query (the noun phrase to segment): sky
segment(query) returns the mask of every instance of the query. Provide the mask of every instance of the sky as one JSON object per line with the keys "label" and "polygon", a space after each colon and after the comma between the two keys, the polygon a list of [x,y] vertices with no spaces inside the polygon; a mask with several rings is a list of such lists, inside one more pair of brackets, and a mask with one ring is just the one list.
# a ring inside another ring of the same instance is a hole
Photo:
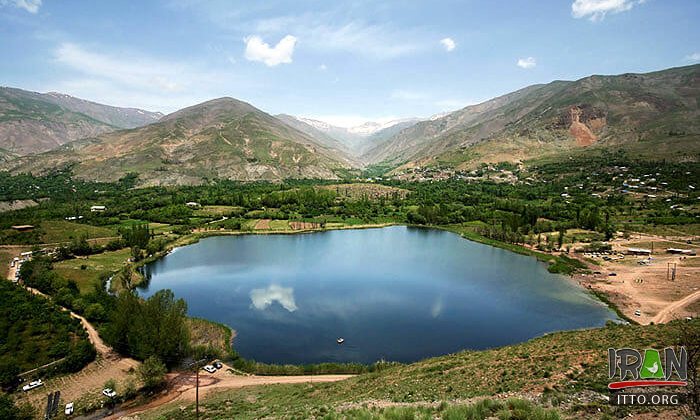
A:
{"label": "sky", "polygon": [[138,1],[0,0],[0,85],[42,92],[55,91],[110,105],[134,107],[167,113],[217,97],[228,96],[243,100],[271,114],[283,113],[319,119],[341,126],[409,117],[424,117],[465,107],[530,85],[558,80],[573,80],[593,74],[644,72],[700,63],[700,0],[601,0],[321,1],[142,0]]}

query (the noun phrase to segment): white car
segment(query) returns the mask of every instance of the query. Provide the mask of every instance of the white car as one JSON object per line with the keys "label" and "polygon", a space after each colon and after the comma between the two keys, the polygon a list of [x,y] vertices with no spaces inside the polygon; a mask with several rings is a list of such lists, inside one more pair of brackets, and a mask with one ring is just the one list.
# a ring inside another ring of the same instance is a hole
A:
{"label": "white car", "polygon": [[115,391],[110,388],[106,388],[102,390],[102,394],[110,398],[114,398],[117,395]]}
{"label": "white car", "polygon": [[44,385],[41,379],[33,381],[32,381],[28,384],[23,386],[22,389],[25,392]]}
{"label": "white car", "polygon": [[211,365],[207,365],[203,367],[204,370],[210,373],[215,373],[217,369],[213,366]]}
{"label": "white car", "polygon": [[73,414],[74,410],[74,403],[72,402],[68,402],[70,403],[66,404],[65,409],[64,411],[65,415],[69,415]]}
{"label": "white car", "polygon": [[640,310],[636,310],[634,314],[636,315],[634,316],[641,316],[641,312]]}

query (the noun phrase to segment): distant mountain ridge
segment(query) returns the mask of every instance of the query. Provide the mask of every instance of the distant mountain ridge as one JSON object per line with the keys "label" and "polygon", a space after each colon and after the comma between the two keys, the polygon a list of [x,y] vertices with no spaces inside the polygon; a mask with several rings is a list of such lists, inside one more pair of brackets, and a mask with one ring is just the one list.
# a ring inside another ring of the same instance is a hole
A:
{"label": "distant mountain ridge", "polygon": [[18,155],[23,155],[51,150],[64,144],[75,140],[121,129],[138,127],[157,121],[163,114],[132,108],[120,108],[96,103],[57,93],[37,93],[9,87],[0,87],[0,148]]}
{"label": "distant mountain ridge", "polygon": [[[356,174],[369,165],[390,168],[386,174],[399,176],[431,167],[464,170],[486,163],[509,162],[520,163],[545,158],[562,158],[595,150],[609,151],[622,150],[634,157],[651,160],[700,161],[700,64],[643,74],[626,74],[614,76],[591,76],[574,81],[559,81],[531,86],[445,115],[422,120],[411,119],[383,124],[373,123],[350,129],[315,120],[282,114],[274,117],[244,102],[231,98],[220,98],[195,105],[162,117],[156,114],[144,116],[139,110],[119,111],[59,94],[40,94],[5,88],[0,91],[0,168],[14,172],[48,173],[54,169],[70,167],[77,177],[110,181],[132,172],[139,173],[143,184],[193,184],[220,178],[243,180],[278,180],[286,178],[334,178]],[[136,112],[142,120],[128,120],[135,124],[151,118],[159,120],[142,127],[120,130],[111,123],[128,123],[119,116]],[[81,138],[61,146],[57,138]],[[27,156],[28,149],[54,150]]]}
{"label": "distant mountain ridge", "polygon": [[401,130],[411,126],[421,121],[421,118],[407,118],[399,119],[383,122],[369,121],[359,125],[351,127],[339,127],[326,122],[314,119],[281,114],[277,116],[279,118],[303,131],[315,136],[330,138],[343,145],[347,153],[354,156],[358,161],[363,162],[365,152],[386,140]]}
{"label": "distant mountain ridge", "polygon": [[466,168],[485,162],[495,163],[502,161],[518,162],[550,155],[584,152],[589,149],[622,149],[647,159],[700,160],[700,64],[643,74],[627,74],[612,76],[591,76],[575,81],[556,81],[546,84],[530,86],[497,98],[453,112],[441,118],[420,122],[403,130],[365,154],[365,162],[401,165],[405,168],[418,166],[438,166]]}
{"label": "distant mountain ridge", "polygon": [[353,166],[336,153],[305,134],[247,103],[230,98],[219,98],[177,111],[162,118],[158,122],[139,128],[118,131],[70,143],[55,150],[10,161],[5,165],[15,172],[45,173],[56,168],[70,168],[78,178],[113,181],[131,172],[137,172],[143,185],[197,184],[219,178],[243,180],[279,180],[287,178],[338,178],[336,171]]}

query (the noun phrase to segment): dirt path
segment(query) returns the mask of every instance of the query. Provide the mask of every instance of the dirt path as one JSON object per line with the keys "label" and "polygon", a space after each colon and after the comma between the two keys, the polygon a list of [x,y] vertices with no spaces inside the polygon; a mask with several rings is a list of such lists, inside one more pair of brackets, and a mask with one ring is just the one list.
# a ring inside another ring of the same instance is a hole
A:
{"label": "dirt path", "polygon": [[70,310],[70,315],[74,318],[80,320],[84,328],[88,334],[89,341],[93,344],[98,354],[104,356],[108,356],[114,354],[113,349],[104,343],[97,331],[85,318],[71,311]]}
{"label": "dirt path", "polygon": [[[46,385],[27,393],[19,394],[18,400],[29,403],[42,412],[46,401],[46,393],[51,391],[60,390],[62,403],[77,400],[86,396],[92,396],[98,399],[103,385],[108,379],[113,379],[120,383],[124,382],[129,374],[139,366],[139,362],[130,358],[122,357],[103,341],[94,326],[83,317],[65,308],[61,308],[65,311],[69,312],[70,316],[79,320],[88,334],[88,338],[95,348],[98,354],[96,360],[90,363],[80,371],[75,373],[52,378],[44,381]],[[51,297],[34,288],[25,287],[30,293],[41,296],[47,299],[51,299]],[[10,272],[10,279],[14,278],[14,268]]]}
{"label": "dirt path", "polygon": [[660,311],[652,320],[652,322],[657,323],[664,323],[674,319],[674,314],[675,312],[700,299],[700,289],[694,293],[672,303]]}
{"label": "dirt path", "polygon": [[[217,390],[233,389],[252,386],[275,384],[287,384],[333,382],[345,380],[355,375],[310,375],[288,376],[237,376],[225,370],[229,367],[225,366],[224,368],[212,374],[201,371],[199,378],[199,392],[200,402],[208,394]],[[149,411],[171,403],[178,402],[190,403],[195,401],[195,375],[191,373],[169,374],[170,388],[167,393],[145,405],[120,411],[107,418],[110,419],[117,419]]]}
{"label": "dirt path", "polygon": [[[117,353],[102,340],[97,331],[85,318],[67,309],[62,309],[68,311],[72,317],[80,320],[88,335],[88,339],[94,346],[98,354],[96,360],[90,363],[80,371],[75,373],[52,378],[45,381],[45,386],[20,396],[19,400],[30,403],[41,412],[45,404],[47,392],[51,391],[60,390],[63,403],[80,399],[87,396],[94,398],[100,398],[100,393],[105,382],[112,379],[123,385],[128,376],[141,364],[134,359],[123,357]],[[50,299],[50,297],[35,289],[27,287],[26,289],[32,293]]]}

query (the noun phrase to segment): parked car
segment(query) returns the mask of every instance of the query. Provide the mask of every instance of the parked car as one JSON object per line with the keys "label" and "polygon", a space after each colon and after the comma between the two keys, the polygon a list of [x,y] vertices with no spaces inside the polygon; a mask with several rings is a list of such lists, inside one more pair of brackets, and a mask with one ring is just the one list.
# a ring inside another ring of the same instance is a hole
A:
{"label": "parked car", "polygon": [[65,409],[64,411],[65,415],[72,415],[74,411],[74,403],[72,402],[70,402],[66,404]]}
{"label": "parked car", "polygon": [[110,388],[106,388],[102,390],[102,394],[110,398],[114,398],[117,395],[115,391]]}
{"label": "parked car", "polygon": [[207,365],[203,367],[203,371],[204,370],[210,373],[215,373],[217,369],[213,366],[211,365]]}
{"label": "parked car", "polygon": [[216,369],[220,369],[224,366],[223,365],[220,361],[215,361],[213,364],[213,365]]}
{"label": "parked car", "polygon": [[28,384],[23,386],[22,389],[25,392],[44,385],[41,379],[33,381],[32,381]]}
{"label": "parked car", "polygon": [[634,314],[636,315],[634,316],[641,316],[641,312],[640,310],[636,310]]}

